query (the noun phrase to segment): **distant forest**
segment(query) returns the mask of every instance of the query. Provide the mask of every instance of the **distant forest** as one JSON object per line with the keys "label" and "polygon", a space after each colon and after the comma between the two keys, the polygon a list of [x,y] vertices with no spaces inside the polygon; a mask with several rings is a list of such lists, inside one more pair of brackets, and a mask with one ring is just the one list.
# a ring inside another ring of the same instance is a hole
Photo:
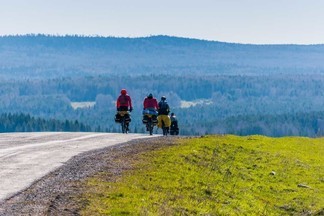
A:
{"label": "distant forest", "polygon": [[2,78],[46,78],[90,76],[113,74],[122,75],[175,74],[194,75],[216,74],[239,75],[284,74],[313,74],[324,73],[324,45],[259,45],[239,44],[164,36],[157,36],[138,38],[97,37],[67,36],[25,35],[23,36],[0,36],[0,69]]}
{"label": "distant forest", "polygon": [[[131,132],[146,132],[141,122],[142,101],[147,94],[151,93],[159,99],[162,95],[166,96],[172,110],[178,116],[181,135],[197,135],[215,133],[228,133],[244,135],[253,134],[263,134],[271,136],[297,135],[304,136],[323,136],[324,106],[324,45],[258,45],[236,44],[161,36],[142,38],[128,38],[65,36],[27,35],[29,36],[0,36],[0,113],[22,113],[46,120],[55,119],[60,122],[71,121],[86,125],[87,130],[107,132],[119,132],[119,125],[113,121],[116,110],[114,104],[121,88],[126,88],[133,99],[134,109],[132,113]],[[90,102],[94,106],[74,107],[75,102],[83,103]]]}
{"label": "distant forest", "polygon": [[79,121],[59,121],[54,119],[50,119],[46,120],[41,118],[35,118],[27,114],[19,113],[21,114],[4,113],[0,115],[0,133],[17,132],[42,132],[47,131],[47,132],[51,131],[52,132],[56,131],[73,132],[91,132],[91,127],[78,122]]}

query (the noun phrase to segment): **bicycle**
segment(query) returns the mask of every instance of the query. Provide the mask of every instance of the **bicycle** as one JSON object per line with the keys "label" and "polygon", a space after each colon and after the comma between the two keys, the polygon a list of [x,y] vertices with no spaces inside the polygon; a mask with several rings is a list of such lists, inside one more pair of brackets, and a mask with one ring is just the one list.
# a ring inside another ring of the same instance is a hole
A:
{"label": "bicycle", "polygon": [[[127,111],[119,111],[117,115],[116,114],[116,118],[115,121],[121,124],[121,129],[122,133],[127,134],[129,131],[129,122],[131,121],[129,112]],[[119,117],[121,118],[118,118]]]}
{"label": "bicycle", "polygon": [[146,128],[150,135],[153,135],[153,129],[155,125],[156,127],[157,121],[157,115],[156,111],[148,110],[144,110],[143,113],[144,117],[143,115],[143,122],[146,126]]}
{"label": "bicycle", "polygon": [[149,117],[147,122],[146,125],[147,130],[148,130],[150,135],[153,135],[153,131],[154,125],[152,119],[152,117]]}
{"label": "bicycle", "polygon": [[179,135],[179,130],[177,122],[171,122],[170,131],[170,135]]}
{"label": "bicycle", "polygon": [[125,115],[124,115],[121,120],[121,123],[122,133],[126,133],[127,134],[129,130],[128,127],[128,122],[127,124],[126,119]]}

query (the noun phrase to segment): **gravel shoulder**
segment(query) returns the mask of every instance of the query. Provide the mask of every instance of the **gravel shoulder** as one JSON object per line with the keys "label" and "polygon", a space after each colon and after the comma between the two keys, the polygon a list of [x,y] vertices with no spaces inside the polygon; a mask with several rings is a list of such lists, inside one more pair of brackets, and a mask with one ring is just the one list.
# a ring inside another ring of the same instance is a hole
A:
{"label": "gravel shoulder", "polygon": [[41,179],[35,182],[27,189],[3,201],[0,205],[0,216],[17,215],[79,215],[79,212],[86,204],[76,198],[84,191],[83,182],[88,178],[102,171],[107,171],[114,174],[107,180],[112,180],[126,170],[131,169],[132,160],[136,160],[136,156],[143,152],[155,150],[166,146],[175,145],[177,137],[158,137],[147,139],[139,139],[108,147],[83,153],[72,158],[62,166],[47,175]]}

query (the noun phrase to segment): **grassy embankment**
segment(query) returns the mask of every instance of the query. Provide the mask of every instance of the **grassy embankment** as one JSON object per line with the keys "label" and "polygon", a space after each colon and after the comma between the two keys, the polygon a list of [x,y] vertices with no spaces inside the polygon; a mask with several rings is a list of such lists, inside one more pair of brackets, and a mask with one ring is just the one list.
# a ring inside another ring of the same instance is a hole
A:
{"label": "grassy embankment", "polygon": [[83,210],[82,214],[87,215],[177,215],[302,215],[324,215],[324,138],[314,139],[297,137],[271,138],[260,136],[239,137],[235,136],[210,136],[201,138],[181,139],[177,145],[142,154],[134,165],[134,168],[126,172],[114,182],[108,182],[104,180],[105,172],[89,180],[84,198],[88,203],[87,208]]}

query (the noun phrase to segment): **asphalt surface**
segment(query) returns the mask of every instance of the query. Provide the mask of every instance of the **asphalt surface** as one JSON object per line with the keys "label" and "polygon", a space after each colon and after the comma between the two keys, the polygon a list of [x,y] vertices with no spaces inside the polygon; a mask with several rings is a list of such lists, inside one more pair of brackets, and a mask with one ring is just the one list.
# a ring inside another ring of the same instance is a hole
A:
{"label": "asphalt surface", "polygon": [[141,138],[148,138],[153,136],[141,134],[124,134],[102,133],[76,133],[54,132],[43,132],[39,133],[10,133],[0,134],[0,201],[12,196],[32,185],[31,184],[62,165],[72,157],[81,153],[88,151],[118,144]]}

